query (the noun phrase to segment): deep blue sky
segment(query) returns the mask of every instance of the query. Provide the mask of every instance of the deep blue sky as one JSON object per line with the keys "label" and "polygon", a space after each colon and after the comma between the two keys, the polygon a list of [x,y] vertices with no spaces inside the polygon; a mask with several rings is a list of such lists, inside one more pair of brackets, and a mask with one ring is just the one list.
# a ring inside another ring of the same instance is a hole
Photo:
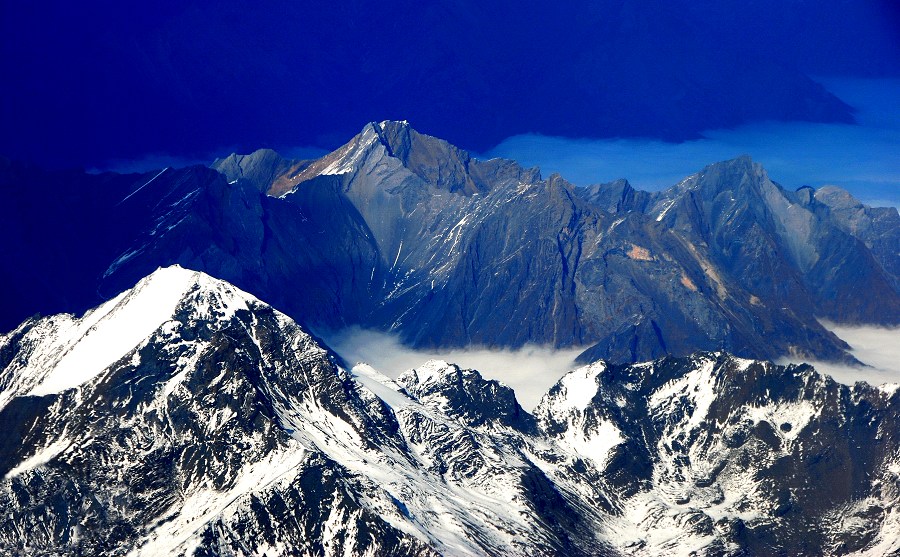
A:
{"label": "deep blue sky", "polygon": [[487,152],[508,138],[525,134],[585,139],[636,137],[678,142],[701,138],[705,130],[729,128],[765,121],[853,122],[855,111],[808,76],[900,78],[897,2],[889,0],[806,1],[761,0],[736,2],[679,0],[669,2],[618,0],[558,2],[461,0],[450,2],[253,2],[236,0],[141,3],[117,2],[1,2],[2,78],[0,89],[0,154],[49,166],[105,167],[128,160],[204,160],[233,151],[247,152],[262,146],[288,151],[303,148],[333,149],[371,120],[409,119],[417,129],[479,152]]}

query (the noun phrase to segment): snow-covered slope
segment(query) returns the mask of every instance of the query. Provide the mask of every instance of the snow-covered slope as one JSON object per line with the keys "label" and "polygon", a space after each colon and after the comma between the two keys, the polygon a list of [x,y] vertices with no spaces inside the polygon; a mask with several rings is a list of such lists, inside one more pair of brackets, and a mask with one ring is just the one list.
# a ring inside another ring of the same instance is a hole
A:
{"label": "snow-covered slope", "polygon": [[144,279],[131,291],[123,293],[79,318],[64,314],[42,321],[37,327],[28,321],[6,338],[15,338],[24,329],[30,329],[19,342],[26,347],[20,358],[4,371],[4,383],[11,386],[0,395],[0,408],[8,401],[8,397],[23,394],[38,396],[59,392],[82,384],[113,364],[148,338],[153,332],[174,315],[176,307],[189,289],[203,279],[203,275],[176,267],[159,270],[151,276]]}
{"label": "snow-covered slope", "polygon": [[897,391],[838,385],[807,366],[783,367],[710,353],[627,366],[598,362],[571,372],[549,391],[532,416],[521,409],[510,388],[447,362],[431,361],[392,380],[362,363],[349,370],[290,319],[250,295],[202,273],[171,266],[154,272],[127,292],[79,318],[67,315],[31,320],[0,339],[0,422],[6,430],[0,445],[0,554],[211,555],[668,555],[696,552],[722,554],[886,554],[897,551],[900,458]]}
{"label": "snow-covered slope", "polygon": [[[344,388],[324,350],[287,318],[242,291],[200,273],[175,267],[158,270],[130,291],[79,319],[64,315],[27,323],[2,340],[4,376],[36,378],[54,388],[18,389],[15,380],[2,392],[9,401],[1,413],[15,434],[4,444],[2,453],[3,507],[10,510],[0,525],[0,552],[14,554],[60,551],[65,553],[121,555],[315,553],[324,546],[364,554],[430,554],[419,541],[396,529],[355,500],[342,468],[317,451],[308,437],[295,436],[279,422],[279,409],[321,396],[332,411],[342,402],[320,393]],[[59,323],[86,333],[80,338],[70,335],[60,341],[45,332]],[[73,368],[70,354],[82,354]],[[93,335],[100,335],[107,341],[99,346]]]}

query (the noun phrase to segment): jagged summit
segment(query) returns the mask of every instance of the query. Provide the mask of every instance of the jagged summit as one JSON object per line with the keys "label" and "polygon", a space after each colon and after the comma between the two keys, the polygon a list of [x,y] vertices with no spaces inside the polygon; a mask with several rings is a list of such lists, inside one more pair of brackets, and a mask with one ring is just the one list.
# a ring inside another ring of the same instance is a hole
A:
{"label": "jagged summit", "polygon": [[427,182],[453,193],[468,195],[485,192],[491,187],[476,169],[470,167],[479,165],[468,153],[443,140],[422,134],[413,129],[408,122],[385,121],[378,124],[373,124],[383,144],[387,147],[389,155],[398,158],[405,167]]}
{"label": "jagged summit", "polygon": [[270,149],[260,149],[248,155],[242,155],[234,153],[224,158],[215,160],[210,166],[225,176],[229,183],[245,180],[254,185],[258,191],[265,192],[283,189],[285,182],[290,181],[291,177],[305,169],[313,161],[305,160],[291,160],[283,157],[275,151]]}
{"label": "jagged summit", "polygon": [[[407,121],[371,122],[343,146],[315,161],[287,161],[276,166],[278,171],[265,190],[272,196],[282,196],[291,191],[302,183],[320,176],[352,175],[366,168],[373,172],[384,159],[392,159],[426,183],[443,190],[468,195],[483,193],[491,188],[498,177],[521,177],[528,181],[540,180],[538,169],[523,169],[513,161],[498,159],[478,161],[467,152],[443,140],[417,132]],[[230,177],[239,175],[234,166],[238,161],[233,156],[213,164],[215,168],[227,171]],[[397,169],[388,162],[388,171]]]}
{"label": "jagged summit", "polygon": [[594,184],[577,189],[578,195],[593,205],[613,214],[624,213],[636,210],[643,210],[651,196],[649,192],[636,190],[627,179],[622,178],[608,183]]}
{"label": "jagged summit", "polygon": [[413,129],[409,122],[405,120],[400,121],[390,120],[386,120],[377,123],[373,122],[368,124],[374,128],[381,142],[387,148],[390,155],[404,160],[408,158],[412,146],[413,138],[413,134],[420,135],[417,131]]}
{"label": "jagged summit", "polygon": [[688,195],[692,192],[697,192],[708,198],[712,198],[723,193],[731,193],[745,195],[759,195],[760,185],[770,182],[767,171],[760,163],[754,162],[749,155],[742,155],[732,159],[711,163],[698,172],[686,177],[676,184],[659,192],[657,204],[682,196]]}
{"label": "jagged summit", "polygon": [[407,371],[398,378],[397,382],[407,392],[425,404],[436,405],[449,416],[458,417],[473,427],[492,423],[511,427],[521,431],[532,431],[534,427],[533,419],[519,404],[512,389],[497,380],[485,380],[478,371],[470,369],[462,369],[458,366],[441,360],[430,360],[423,365]]}
{"label": "jagged summit", "polygon": [[762,164],[754,161],[750,156],[745,154],[730,160],[716,162],[706,166],[698,174],[698,183],[704,187],[714,191],[735,190],[762,182],[770,182],[768,174]]}
{"label": "jagged summit", "polygon": [[[229,181],[245,178],[258,185],[261,190],[275,196],[285,195],[302,183],[318,176],[350,175],[361,170],[368,163],[373,170],[378,160],[387,157],[398,160],[402,166],[427,183],[444,190],[467,195],[489,191],[498,182],[516,178],[525,183],[539,182],[541,177],[539,168],[524,169],[514,161],[499,159],[484,161],[476,160],[467,152],[442,139],[420,133],[406,120],[386,120],[379,122],[370,122],[352,139],[331,153],[313,161],[290,161],[268,149],[260,149],[249,155],[233,154],[223,159],[218,159],[210,166],[226,175]],[[768,179],[764,169],[745,154],[730,160],[711,164],[668,190],[670,196],[703,185],[708,188],[734,187],[727,179],[744,176],[738,183],[747,183],[750,177]],[[581,195],[612,211],[633,210],[646,204],[649,193],[633,189],[625,178],[610,183],[587,186]],[[696,179],[707,174],[716,179],[701,181]]]}

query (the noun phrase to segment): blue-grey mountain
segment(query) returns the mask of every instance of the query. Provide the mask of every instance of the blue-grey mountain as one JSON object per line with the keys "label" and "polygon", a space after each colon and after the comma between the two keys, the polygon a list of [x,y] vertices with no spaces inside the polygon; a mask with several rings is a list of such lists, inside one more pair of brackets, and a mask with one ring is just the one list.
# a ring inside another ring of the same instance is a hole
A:
{"label": "blue-grey mountain", "polygon": [[507,159],[479,160],[441,140],[420,134],[403,122],[372,123],[346,145],[319,160],[291,161],[265,150],[215,161],[213,168],[168,169],[143,175],[48,173],[7,162],[0,175],[7,202],[3,206],[4,260],[19,261],[40,253],[22,272],[2,276],[3,288],[15,294],[3,316],[8,329],[36,311],[81,311],[123,289],[161,265],[179,264],[203,270],[259,295],[306,326],[321,332],[355,325],[398,333],[406,344],[425,347],[550,345],[587,347],[584,360],[638,361],[667,354],[686,355],[697,350],[726,350],[744,357],[771,359],[791,355],[848,361],[847,346],[820,325],[819,318],[838,323],[894,326],[900,323],[900,256],[895,249],[900,223],[896,208],[866,208],[838,187],[785,191],[748,157],[714,164],[663,192],[637,192],[625,181],[578,188],[556,175],[546,178]]}

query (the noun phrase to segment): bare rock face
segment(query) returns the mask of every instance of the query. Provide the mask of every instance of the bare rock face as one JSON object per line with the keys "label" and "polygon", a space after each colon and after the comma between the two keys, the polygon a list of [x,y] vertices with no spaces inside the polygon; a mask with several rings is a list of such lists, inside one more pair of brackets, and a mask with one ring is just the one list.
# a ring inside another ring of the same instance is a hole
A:
{"label": "bare rock face", "polygon": [[892,554],[900,550],[900,393],[896,386],[840,385],[807,366],[778,366],[718,352],[622,366],[599,361],[568,373],[544,397],[532,415],[522,410],[509,387],[447,362],[430,361],[392,380],[362,363],[349,370],[293,320],[231,284],[178,266],[157,270],[130,289],[79,317],[67,314],[29,320],[0,339],[0,459],[0,552],[7,554],[206,555],[658,555],[697,552],[708,554]]}
{"label": "bare rock face", "polygon": [[[860,247],[860,238],[836,218],[813,206],[809,187],[790,193],[770,180],[762,167],[745,157],[732,161],[712,165],[673,188],[658,194],[647,213],[670,226],[682,237],[698,245],[706,245],[712,264],[723,269],[722,275],[739,278],[743,288],[760,299],[795,307],[804,303],[809,307],[808,312],[820,317],[847,323],[897,324],[900,308],[894,283],[897,276],[866,247]],[[884,235],[888,236],[889,226],[884,226]],[[886,208],[888,214],[897,212]]]}

